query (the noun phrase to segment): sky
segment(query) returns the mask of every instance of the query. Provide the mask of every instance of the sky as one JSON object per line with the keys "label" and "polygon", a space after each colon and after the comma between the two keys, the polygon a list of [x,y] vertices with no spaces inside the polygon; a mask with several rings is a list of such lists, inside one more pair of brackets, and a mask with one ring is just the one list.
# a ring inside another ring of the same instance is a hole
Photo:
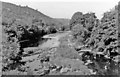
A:
{"label": "sky", "polygon": [[74,13],[79,11],[80,12],[86,13],[89,12],[94,12],[99,19],[103,16],[103,13],[108,11],[113,8],[114,8],[114,6],[118,4],[119,0],[1,0],[1,1],[13,3],[19,5],[26,6],[26,5],[34,9],[36,9],[44,14],[49,16],[53,18],[68,18],[70,19]]}

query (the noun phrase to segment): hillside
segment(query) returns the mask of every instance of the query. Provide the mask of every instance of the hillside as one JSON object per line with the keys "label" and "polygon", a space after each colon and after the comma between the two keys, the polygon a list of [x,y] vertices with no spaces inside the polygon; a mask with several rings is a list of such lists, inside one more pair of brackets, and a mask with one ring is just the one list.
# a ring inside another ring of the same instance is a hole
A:
{"label": "hillside", "polygon": [[18,5],[20,6],[14,4],[2,2],[2,9],[3,15],[2,19],[3,17],[3,22],[7,21],[5,20],[10,20],[8,18],[12,19],[13,20],[20,20],[25,23],[27,24],[31,24],[31,21],[34,19],[41,20],[49,26],[53,26],[54,23],[54,26],[60,26],[65,24],[63,23],[67,21],[65,20],[63,20],[59,22],[60,21],[56,21],[56,19],[50,17],[46,15],[45,15],[42,13],[27,6],[22,6]]}

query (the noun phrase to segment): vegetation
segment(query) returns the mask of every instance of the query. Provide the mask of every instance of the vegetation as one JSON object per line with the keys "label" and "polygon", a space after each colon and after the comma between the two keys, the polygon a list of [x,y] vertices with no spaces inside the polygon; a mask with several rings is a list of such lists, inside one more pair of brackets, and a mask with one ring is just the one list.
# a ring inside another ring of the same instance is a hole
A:
{"label": "vegetation", "polygon": [[[94,13],[86,14],[83,15],[81,12],[78,12],[74,14],[71,20],[71,24],[73,32],[73,36],[75,36],[75,40],[77,37],[77,43],[79,43],[83,44],[89,46],[87,47],[92,49],[92,51],[90,52],[86,52],[82,55],[83,57],[83,61],[91,60],[92,62],[92,64],[87,65],[95,71],[97,71],[98,76],[99,75],[118,75],[119,64],[117,63],[119,62],[117,58],[115,57],[119,57],[119,52],[117,47],[118,45],[118,34],[117,17],[117,8],[114,9],[109,12],[104,13],[103,18],[100,20],[96,19],[96,15],[95,17]],[[88,19],[89,21],[86,20]],[[84,37],[81,36],[83,35]],[[101,54],[98,53],[100,52]],[[93,66],[94,64],[94,68]],[[105,68],[106,66],[106,70]],[[86,36],[88,37],[85,37]],[[86,40],[83,40],[84,39]],[[79,41],[80,40],[82,41]]]}

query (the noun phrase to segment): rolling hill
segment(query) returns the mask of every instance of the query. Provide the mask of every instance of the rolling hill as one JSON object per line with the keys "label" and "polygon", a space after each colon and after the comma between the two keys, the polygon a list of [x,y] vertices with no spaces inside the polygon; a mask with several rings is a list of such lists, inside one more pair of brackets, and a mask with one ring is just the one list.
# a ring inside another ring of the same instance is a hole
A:
{"label": "rolling hill", "polygon": [[49,26],[49,25],[52,26],[52,25],[55,26],[60,26],[65,24],[69,22],[68,19],[66,22],[66,19],[60,19],[58,20],[57,18],[57,20],[54,18],[48,16],[42,13],[37,10],[35,10],[27,6],[23,6],[17,5],[10,3],[2,2],[2,14],[3,22],[7,22],[8,23],[12,20],[21,20],[23,23],[31,25],[33,23],[31,23],[33,19],[41,20]]}

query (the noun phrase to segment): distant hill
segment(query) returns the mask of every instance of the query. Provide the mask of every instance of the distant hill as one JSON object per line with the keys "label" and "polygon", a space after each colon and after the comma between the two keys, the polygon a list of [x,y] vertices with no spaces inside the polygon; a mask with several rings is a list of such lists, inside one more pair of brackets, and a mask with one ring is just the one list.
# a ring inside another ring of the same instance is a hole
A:
{"label": "distant hill", "polygon": [[66,26],[70,24],[69,23],[70,19],[60,18],[53,18],[62,24]]}
{"label": "distant hill", "polygon": [[42,13],[37,10],[35,10],[27,6],[23,6],[17,5],[10,3],[2,2],[2,14],[3,18],[2,16],[4,22],[8,22],[7,23],[13,20],[21,20],[23,23],[31,25],[29,24],[32,24],[32,20],[34,19],[41,20],[49,26],[53,26],[52,25],[56,26],[60,26],[65,24],[65,26],[67,22],[68,24],[68,19],[66,22],[66,19],[60,19],[58,20],[57,18],[57,20]]}

